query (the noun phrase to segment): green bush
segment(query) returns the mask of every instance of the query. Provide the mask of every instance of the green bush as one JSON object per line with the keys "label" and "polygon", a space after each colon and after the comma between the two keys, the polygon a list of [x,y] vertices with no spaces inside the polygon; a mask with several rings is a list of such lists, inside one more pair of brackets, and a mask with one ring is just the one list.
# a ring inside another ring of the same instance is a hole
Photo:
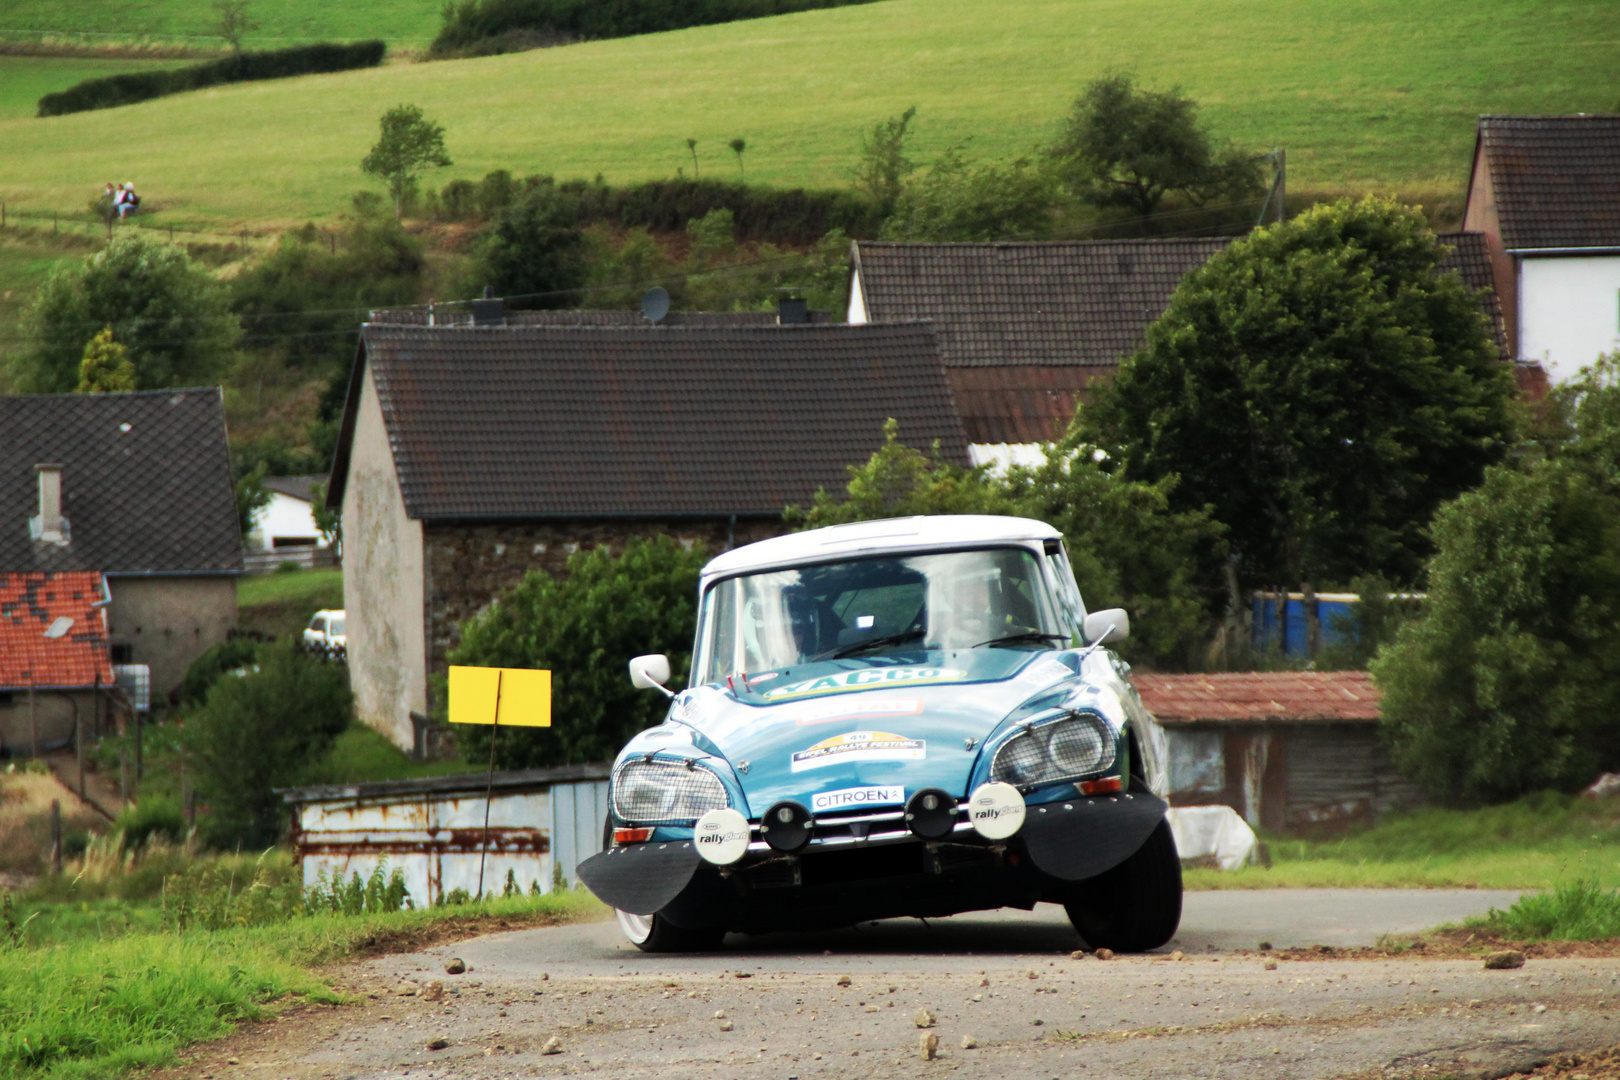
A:
{"label": "green bush", "polygon": [[379,860],[364,882],[356,871],[346,885],[340,872],[329,877],[325,868],[319,872],[316,884],[304,890],[303,907],[305,913],[329,912],[354,915],[397,911],[414,906],[405,883],[403,870],[396,867],[389,873],[385,858]]}
{"label": "green bush", "polygon": [[1482,487],[1442,507],[1431,528],[1436,550],[1428,565],[1428,596],[1421,618],[1406,625],[1371,666],[1383,694],[1383,725],[1398,765],[1437,795],[1470,800],[1499,800],[1542,787],[1572,789],[1590,781],[1598,770],[1620,768],[1620,380],[1610,360],[1556,391],[1550,403],[1555,419],[1544,442],[1545,456],[1489,469]]}
{"label": "green bush", "polygon": [[17,361],[18,389],[38,393],[68,393],[78,385],[85,346],[108,326],[135,367],[137,390],[211,384],[233,353],[240,329],[229,309],[226,288],[204,269],[192,263],[183,248],[137,234],[119,234],[104,250],[77,260],[64,260],[51,273],[37,293],[26,317],[32,349]]}
{"label": "green bush", "polygon": [[[448,658],[451,664],[551,669],[553,673],[553,726],[504,730],[498,735],[497,758],[503,768],[519,768],[609,760],[632,734],[661,722],[667,705],[662,696],[632,688],[625,664],[635,654],[668,653],[677,689],[690,662],[695,629],[695,599],[698,575],[706,557],[700,549],[686,550],[670,537],[630,540],[619,557],[602,548],[570,556],[567,576],[558,580],[535,570],[518,587],[462,627],[460,642]],[[476,724],[457,733],[468,760],[481,763],[488,760],[490,729]],[[437,699],[446,700],[441,678]]]}
{"label": "green bush", "polygon": [[197,792],[207,811],[200,825],[208,842],[221,848],[239,846],[263,848],[277,842],[286,827],[287,811],[273,789],[298,783],[307,767],[324,755],[352,720],[352,701],[345,668],[305,657],[290,641],[265,647],[259,652],[257,671],[220,679],[187,722],[188,757],[197,771]]}
{"label": "green bush", "polygon": [[503,39],[520,48],[575,39],[600,39],[644,34],[868,2],[873,0],[466,0],[445,5],[443,27],[430,48],[434,56],[453,56],[500,50]]}
{"label": "green bush", "polygon": [[110,108],[226,83],[281,78],[378,66],[387,50],[381,39],[350,44],[321,43],[267,51],[244,52],[235,56],[188,67],[129,73],[88,80],[63,91],[44,95],[38,102],[38,117],[48,117],[82,111]]}
{"label": "green bush", "polygon": [[523,196],[497,214],[484,240],[478,263],[484,284],[493,287],[497,295],[513,298],[515,307],[556,308],[574,306],[588,273],[584,255],[584,237],[578,226],[578,202],[548,183],[527,190]]}
{"label": "green bush", "polygon": [[154,836],[178,843],[184,840],[186,829],[181,805],[176,798],[149,793],[119,814],[114,823],[114,829],[123,833],[126,846],[133,849],[142,847]]}
{"label": "green bush", "polygon": [[178,688],[179,704],[183,709],[201,705],[213,687],[225,673],[249,667],[254,664],[263,644],[249,637],[234,637],[210,647],[191,663]]}

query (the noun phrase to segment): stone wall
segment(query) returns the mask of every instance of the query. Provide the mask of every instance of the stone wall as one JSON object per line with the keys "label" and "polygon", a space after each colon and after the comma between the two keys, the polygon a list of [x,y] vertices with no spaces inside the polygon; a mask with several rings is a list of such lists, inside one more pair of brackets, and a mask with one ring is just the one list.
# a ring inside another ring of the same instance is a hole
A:
{"label": "stone wall", "polygon": [[237,578],[223,575],[168,576],[154,575],[108,575],[108,586],[112,601],[108,609],[108,630],[114,645],[129,647],[129,663],[150,666],[152,703],[155,709],[167,701],[168,694],[178,686],[192,662],[205,650],[225,640],[237,623]]}
{"label": "stone wall", "polygon": [[762,520],[669,522],[614,520],[587,520],[491,525],[481,524],[429,523],[424,528],[424,582],[427,607],[429,702],[433,706],[432,676],[446,673],[448,653],[458,644],[461,623],[485,609],[491,601],[520,582],[529,571],[537,568],[557,577],[565,576],[567,560],[575,552],[605,546],[618,555],[628,538],[671,535],[685,545],[701,544],[712,553],[779,535],[788,530],[779,518]]}

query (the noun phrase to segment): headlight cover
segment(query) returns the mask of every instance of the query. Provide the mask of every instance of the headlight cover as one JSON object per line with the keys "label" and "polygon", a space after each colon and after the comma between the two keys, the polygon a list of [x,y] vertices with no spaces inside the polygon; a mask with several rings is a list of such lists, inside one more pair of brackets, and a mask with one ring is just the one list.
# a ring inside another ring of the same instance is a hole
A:
{"label": "headlight cover", "polygon": [[691,823],[709,810],[728,807],[730,802],[724,786],[716,774],[704,766],[678,761],[638,759],[625,762],[619,767],[613,779],[613,801],[615,814],[621,821],[647,824],[662,823]]}
{"label": "headlight cover", "polygon": [[1074,711],[1051,720],[1035,724],[1006,740],[995,752],[990,772],[991,781],[1008,783],[1023,789],[1093,775],[1108,769],[1115,760],[1115,734],[1101,715],[1087,711]]}

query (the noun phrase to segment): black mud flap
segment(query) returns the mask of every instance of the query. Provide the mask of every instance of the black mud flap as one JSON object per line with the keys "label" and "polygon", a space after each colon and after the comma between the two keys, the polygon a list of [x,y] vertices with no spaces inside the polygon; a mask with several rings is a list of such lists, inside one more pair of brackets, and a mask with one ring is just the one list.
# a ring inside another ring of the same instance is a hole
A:
{"label": "black mud flap", "polygon": [[602,900],[611,906],[634,914],[651,915],[669,903],[687,887],[702,860],[691,841],[675,841],[666,843],[652,842],[632,844],[605,850],[581,862],[576,869],[577,876]]}
{"label": "black mud flap", "polygon": [[1094,877],[1116,866],[1140,849],[1166,813],[1167,803],[1150,793],[1136,793],[1107,797],[1090,797],[1030,806],[1020,833],[1032,861],[1040,871],[1061,879],[1076,881]]}

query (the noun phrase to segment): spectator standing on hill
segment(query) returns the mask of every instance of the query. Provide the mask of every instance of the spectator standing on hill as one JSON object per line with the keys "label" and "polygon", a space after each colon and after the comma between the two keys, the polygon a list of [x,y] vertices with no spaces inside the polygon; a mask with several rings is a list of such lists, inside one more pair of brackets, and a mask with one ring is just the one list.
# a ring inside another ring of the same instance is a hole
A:
{"label": "spectator standing on hill", "polygon": [[140,200],[131,183],[119,184],[118,192],[115,201],[120,221],[139,206]]}

